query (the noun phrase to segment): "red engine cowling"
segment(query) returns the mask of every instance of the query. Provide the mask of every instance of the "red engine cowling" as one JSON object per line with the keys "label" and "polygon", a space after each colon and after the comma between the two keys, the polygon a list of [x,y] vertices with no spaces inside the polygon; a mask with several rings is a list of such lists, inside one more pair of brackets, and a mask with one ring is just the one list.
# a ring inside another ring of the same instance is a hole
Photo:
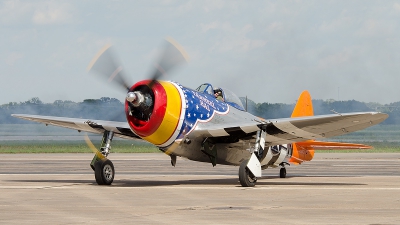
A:
{"label": "red engine cowling", "polygon": [[182,124],[185,107],[184,106],[184,96],[178,85],[172,82],[157,81],[150,87],[147,85],[152,81],[148,80],[144,80],[137,83],[132,86],[129,91],[132,92],[140,92],[144,98],[143,102],[139,106],[135,106],[130,102],[125,100],[125,109],[127,120],[132,131],[143,139],[160,147],[165,147],[171,144],[175,140],[179,133]]}

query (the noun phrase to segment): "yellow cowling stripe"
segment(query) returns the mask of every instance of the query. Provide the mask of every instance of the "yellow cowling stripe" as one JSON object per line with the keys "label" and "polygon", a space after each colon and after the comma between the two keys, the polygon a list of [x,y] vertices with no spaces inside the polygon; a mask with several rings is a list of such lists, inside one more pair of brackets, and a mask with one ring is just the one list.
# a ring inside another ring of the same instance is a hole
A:
{"label": "yellow cowling stripe", "polygon": [[142,138],[156,145],[160,145],[164,143],[169,140],[169,139],[174,133],[177,128],[177,125],[179,121],[181,110],[182,102],[180,95],[178,91],[174,85],[168,82],[158,81],[164,88],[167,95],[167,106],[165,114],[162,122],[158,129],[152,134],[148,136]]}

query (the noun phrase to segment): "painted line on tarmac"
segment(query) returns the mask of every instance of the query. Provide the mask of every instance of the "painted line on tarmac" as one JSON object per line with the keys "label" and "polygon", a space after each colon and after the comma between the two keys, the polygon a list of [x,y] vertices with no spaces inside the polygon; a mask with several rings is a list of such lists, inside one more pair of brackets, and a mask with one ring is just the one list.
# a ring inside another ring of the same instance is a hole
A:
{"label": "painted line on tarmac", "polygon": [[34,185],[26,186],[0,186],[0,190],[3,189],[3,190],[6,189],[60,189],[58,188],[64,189],[68,189],[76,187],[74,186],[79,186],[88,185],[88,184],[70,183],[70,184],[59,186],[46,185],[32,186]]}
{"label": "painted line on tarmac", "polygon": [[[227,190],[225,189],[234,190],[255,190],[253,191],[262,190],[292,190],[296,187],[296,190],[368,190],[391,191],[399,191],[400,187],[304,187],[301,185],[293,185],[287,184],[291,187],[273,186],[264,187],[262,186],[257,186],[253,188],[241,187],[233,185],[229,186],[220,186],[222,185],[205,187],[204,185],[184,185],[158,186],[153,187],[149,186],[141,186],[121,187],[112,185],[107,188],[114,189],[190,189],[213,190]],[[0,190],[11,189],[81,189],[89,187],[94,188],[101,188],[96,185],[90,184],[69,184],[71,185],[55,186],[48,186],[50,185],[42,186],[0,186]]]}
{"label": "painted line on tarmac", "polygon": [[124,189],[140,189],[144,188],[161,189],[211,189],[209,190],[218,189],[223,189],[246,190],[294,190],[296,187],[296,190],[400,190],[400,187],[305,187],[302,185],[291,185],[288,182],[289,187],[282,187],[282,185],[274,186],[261,186],[261,185],[254,187],[242,187],[234,184],[230,185],[222,186],[217,184],[215,186],[193,185],[183,185],[161,186],[156,186],[152,187],[146,186],[134,187],[136,186],[129,187],[125,187],[113,186],[109,188]]}
{"label": "painted line on tarmac", "polygon": [[337,164],[332,165],[330,166],[337,167],[369,167],[373,166],[374,168],[377,167],[383,167],[387,168],[389,166],[387,165],[382,165],[376,164],[372,165],[358,164],[359,165],[355,164],[351,165]]}

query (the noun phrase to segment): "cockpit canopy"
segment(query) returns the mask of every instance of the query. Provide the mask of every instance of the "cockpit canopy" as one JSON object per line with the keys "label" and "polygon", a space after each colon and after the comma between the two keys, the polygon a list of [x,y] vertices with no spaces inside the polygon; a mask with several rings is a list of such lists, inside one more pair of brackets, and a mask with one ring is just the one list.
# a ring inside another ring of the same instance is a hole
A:
{"label": "cockpit canopy", "polygon": [[204,83],[197,88],[196,91],[214,96],[214,90],[218,90],[218,89],[222,91],[222,96],[225,102],[230,105],[238,109],[243,111],[245,110],[242,103],[235,93],[226,88],[216,87],[214,89],[212,85],[208,83]]}

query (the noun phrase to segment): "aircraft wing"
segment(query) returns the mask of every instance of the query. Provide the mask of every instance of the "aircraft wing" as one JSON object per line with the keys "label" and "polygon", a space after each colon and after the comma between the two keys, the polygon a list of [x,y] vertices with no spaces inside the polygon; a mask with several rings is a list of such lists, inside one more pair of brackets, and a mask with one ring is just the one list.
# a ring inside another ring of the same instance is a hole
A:
{"label": "aircraft wing", "polygon": [[267,120],[256,120],[245,122],[243,121],[236,124],[226,124],[222,123],[218,124],[213,124],[209,126],[205,123],[200,129],[193,131],[193,132],[203,136],[214,137],[220,137],[236,135],[251,134],[263,128],[266,132],[266,146],[292,143],[315,139],[329,138],[364,129],[377,124],[385,120],[388,116],[388,114],[376,112],[362,112],[358,113],[333,114],[327,115],[300,117],[279,119]]}
{"label": "aircraft wing", "polygon": [[128,139],[132,139],[136,140],[141,138],[132,132],[127,122],[106,121],[102,120],[93,120],[74,118],[59,117],[47,116],[31,115],[23,114],[12,114],[13,117],[19,118],[32,121],[43,123],[47,125],[52,125],[82,131],[93,133],[102,134],[106,131],[113,131],[115,136],[122,138]]}

